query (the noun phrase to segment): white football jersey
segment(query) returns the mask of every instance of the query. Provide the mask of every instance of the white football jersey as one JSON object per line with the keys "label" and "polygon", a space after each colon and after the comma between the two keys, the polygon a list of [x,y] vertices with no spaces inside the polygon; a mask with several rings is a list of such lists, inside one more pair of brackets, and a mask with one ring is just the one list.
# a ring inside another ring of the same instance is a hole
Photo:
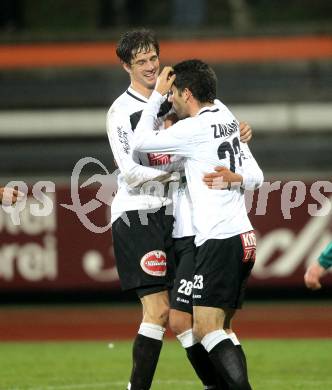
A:
{"label": "white football jersey", "polygon": [[[149,100],[138,124],[133,139],[133,149],[145,152],[160,152],[185,156],[185,172],[193,208],[193,221],[196,246],[202,245],[207,239],[225,239],[250,230],[252,226],[247,215],[244,199],[244,189],[236,185],[229,190],[212,190],[207,187],[202,180],[205,173],[212,172],[217,165],[224,166],[235,172],[243,174],[241,145],[239,139],[239,123],[225,105],[220,104],[204,107],[195,116],[179,121],[165,131],[153,132],[153,125],[163,98],[158,92],[154,91]],[[253,189],[263,181],[263,175],[259,167],[255,172],[255,179],[252,172],[249,176],[244,176],[244,186],[250,187],[253,183]],[[258,166],[251,154],[251,164]],[[250,153],[249,148],[245,147],[246,151]]]}
{"label": "white football jersey", "polygon": [[[145,153],[133,152],[131,146],[133,135],[141,114],[147,103],[148,99],[129,87],[125,92],[116,99],[110,108],[107,115],[107,132],[113,155],[120,172],[118,179],[118,190],[112,203],[111,210],[111,221],[113,222],[122,215],[125,211],[134,210],[146,210],[158,208],[172,203],[171,197],[167,194],[159,194],[155,193],[148,195],[142,192],[142,184],[149,181],[171,181],[177,177],[168,173],[183,169],[183,164],[179,158],[172,157],[168,154],[152,153]],[[169,107],[162,107],[154,122],[154,129],[163,129],[164,115],[169,111]]]}
{"label": "white football jersey", "polygon": [[[174,226],[172,234],[173,238],[179,238],[191,236],[194,236],[195,234],[192,217],[193,217],[193,209],[188,187],[185,180],[183,180],[180,184],[178,189],[175,193],[173,198],[174,208],[173,214],[175,219]],[[186,179],[184,175],[183,179]]]}
{"label": "white football jersey", "polygon": [[[175,220],[173,232],[173,238],[181,238],[195,235],[195,230],[193,224],[193,208],[187,184],[186,182],[179,186],[176,198],[174,196],[174,214]],[[253,190],[260,187],[263,183],[263,175],[256,161],[250,151],[248,144],[240,142],[241,148],[241,156],[242,164],[241,169],[239,172],[243,177],[243,183],[242,188],[244,189]],[[225,106],[220,100],[216,99],[214,103],[223,109]]]}

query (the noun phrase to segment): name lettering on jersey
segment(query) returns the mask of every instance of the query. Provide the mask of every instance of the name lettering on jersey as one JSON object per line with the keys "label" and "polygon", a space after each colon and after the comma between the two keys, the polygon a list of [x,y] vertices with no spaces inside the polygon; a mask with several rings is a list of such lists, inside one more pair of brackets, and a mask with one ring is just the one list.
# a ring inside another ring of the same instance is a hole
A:
{"label": "name lettering on jersey", "polygon": [[248,231],[250,232],[243,233],[240,235],[242,242],[243,250],[244,254],[243,258],[243,262],[246,262],[250,260],[255,262],[256,254],[256,239],[255,232],[253,231]]}
{"label": "name lettering on jersey", "polygon": [[176,301],[179,302],[186,303],[184,304],[189,304],[189,300],[184,299],[179,297],[177,297]]}
{"label": "name lettering on jersey", "polygon": [[170,155],[154,153],[148,153],[148,157],[150,165],[151,166],[157,166],[166,164],[170,163]]}
{"label": "name lettering on jersey", "polygon": [[238,124],[236,120],[233,120],[231,123],[227,124],[217,124],[211,125],[214,131],[214,138],[221,138],[229,136],[236,132],[238,129]]}
{"label": "name lettering on jersey", "polygon": [[127,132],[123,130],[123,126],[118,126],[117,128],[117,132],[119,140],[122,145],[123,149],[126,154],[129,154],[130,150],[130,148],[128,138],[128,134]]}

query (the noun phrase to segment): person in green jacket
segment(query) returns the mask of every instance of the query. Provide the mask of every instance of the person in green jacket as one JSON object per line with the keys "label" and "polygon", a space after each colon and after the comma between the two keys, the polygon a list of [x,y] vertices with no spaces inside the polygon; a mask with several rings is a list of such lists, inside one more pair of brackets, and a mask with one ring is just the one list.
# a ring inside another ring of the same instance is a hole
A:
{"label": "person in green jacket", "polygon": [[323,251],[317,260],[309,266],[304,276],[305,285],[310,289],[316,290],[321,288],[320,278],[325,275],[327,271],[332,265],[332,242],[330,242]]}

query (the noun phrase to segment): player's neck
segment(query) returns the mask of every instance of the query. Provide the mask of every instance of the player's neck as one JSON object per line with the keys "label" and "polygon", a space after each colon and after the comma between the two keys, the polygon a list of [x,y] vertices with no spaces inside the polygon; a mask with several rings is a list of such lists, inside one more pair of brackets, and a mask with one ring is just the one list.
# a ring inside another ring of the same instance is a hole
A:
{"label": "player's neck", "polygon": [[190,106],[189,109],[189,113],[190,117],[196,116],[197,114],[202,108],[207,107],[207,108],[212,106],[215,104],[207,102],[205,103],[201,103],[197,101],[193,101]]}
{"label": "player's neck", "polygon": [[132,89],[143,96],[148,99],[151,95],[154,89],[150,89],[146,87],[141,84],[134,81],[131,81],[131,85],[130,85]]}

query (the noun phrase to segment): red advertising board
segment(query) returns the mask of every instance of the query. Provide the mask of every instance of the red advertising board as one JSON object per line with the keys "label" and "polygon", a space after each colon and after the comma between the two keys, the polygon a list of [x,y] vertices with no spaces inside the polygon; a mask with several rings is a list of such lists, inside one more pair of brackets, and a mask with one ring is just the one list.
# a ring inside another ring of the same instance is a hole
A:
{"label": "red advertising board", "polygon": [[[80,205],[73,206],[70,186],[57,186],[54,192],[46,193],[51,211],[42,216],[36,216],[36,210],[42,210],[47,203],[40,203],[31,194],[15,220],[10,212],[0,207],[0,291],[65,290],[110,290],[119,289],[119,283],[115,265],[112,242],[112,235],[109,227],[110,205],[98,199],[98,187],[89,186],[80,190]],[[324,246],[332,240],[332,182],[314,182],[310,183],[292,182],[284,183],[276,182],[270,183],[266,182],[258,192],[247,194],[247,206],[250,211],[250,216],[258,236],[258,249],[257,258],[250,282],[251,287],[303,286],[303,274],[307,264],[317,258]],[[326,278],[325,283],[332,285],[332,278]]]}

